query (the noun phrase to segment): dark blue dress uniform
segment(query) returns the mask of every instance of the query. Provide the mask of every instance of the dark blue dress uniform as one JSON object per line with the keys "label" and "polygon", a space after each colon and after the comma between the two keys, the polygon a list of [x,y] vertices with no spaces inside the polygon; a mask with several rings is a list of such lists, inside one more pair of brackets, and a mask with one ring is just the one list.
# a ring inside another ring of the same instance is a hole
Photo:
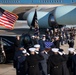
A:
{"label": "dark blue dress uniform", "polygon": [[76,75],[76,53],[73,57],[73,75]]}
{"label": "dark blue dress uniform", "polygon": [[35,55],[31,54],[30,56],[27,56],[26,60],[28,67],[28,75],[40,75],[39,70],[39,61],[43,60],[44,58],[39,54],[33,54]]}
{"label": "dark blue dress uniform", "polygon": [[25,64],[24,66],[25,62],[25,58],[27,58],[23,55],[22,50],[19,50],[15,52],[14,60],[14,64],[13,65],[16,70],[16,75],[25,75]]}
{"label": "dark blue dress uniform", "polygon": [[70,75],[73,75],[73,58],[74,54],[70,54],[70,52],[68,55],[67,66],[69,70]]}
{"label": "dark blue dress uniform", "polygon": [[61,55],[57,54],[52,54],[54,55],[50,55],[47,62],[48,66],[48,73],[51,75],[62,75],[62,63],[64,60],[64,59]]}

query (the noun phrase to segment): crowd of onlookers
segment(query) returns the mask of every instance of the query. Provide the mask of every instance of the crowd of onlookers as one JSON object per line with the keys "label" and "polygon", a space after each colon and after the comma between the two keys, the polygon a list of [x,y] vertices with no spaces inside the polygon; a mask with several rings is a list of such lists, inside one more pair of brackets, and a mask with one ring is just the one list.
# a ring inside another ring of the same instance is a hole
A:
{"label": "crowd of onlookers", "polygon": [[[50,29],[47,28],[45,32],[43,33],[45,34],[40,34],[39,29],[40,28],[35,28],[35,31],[33,35],[27,34],[27,38],[23,36],[25,36],[25,34],[24,34],[21,36],[17,36],[16,43],[15,42],[16,47],[16,51],[14,56],[14,60],[13,65],[15,69],[16,67],[16,74],[19,75],[49,75],[47,74],[54,75],[76,75],[76,53],[74,47],[75,33],[72,31],[70,34],[67,29],[63,28],[59,29],[60,28]],[[69,46],[68,50],[68,54],[65,53],[63,48],[62,50],[60,47],[60,46],[65,44],[68,44]],[[23,37],[25,38],[22,38]]]}

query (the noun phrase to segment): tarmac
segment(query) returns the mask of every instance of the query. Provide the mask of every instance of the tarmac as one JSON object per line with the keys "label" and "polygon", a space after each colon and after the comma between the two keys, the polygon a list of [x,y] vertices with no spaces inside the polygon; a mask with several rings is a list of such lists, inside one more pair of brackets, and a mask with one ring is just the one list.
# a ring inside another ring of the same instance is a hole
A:
{"label": "tarmac", "polygon": [[[12,65],[12,63],[7,63],[9,64],[0,64],[0,75],[16,75],[16,72]],[[68,53],[68,50],[67,50],[69,46],[67,45],[69,44],[65,44],[61,46],[62,50],[63,48],[65,52]],[[76,49],[76,41],[75,43],[76,39],[76,36],[75,38],[75,42],[74,40],[75,44],[74,48]]]}

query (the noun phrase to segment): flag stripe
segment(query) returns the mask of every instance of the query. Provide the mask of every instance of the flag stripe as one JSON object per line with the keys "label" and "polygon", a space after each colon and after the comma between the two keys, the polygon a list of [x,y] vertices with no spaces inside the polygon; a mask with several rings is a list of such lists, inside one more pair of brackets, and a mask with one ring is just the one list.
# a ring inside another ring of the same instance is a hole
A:
{"label": "flag stripe", "polygon": [[5,24],[1,22],[0,21],[0,25],[3,26],[3,24],[5,25],[4,26],[6,27],[13,28],[13,26],[7,25]]}
{"label": "flag stripe", "polygon": [[7,18],[3,17],[0,18],[0,19],[7,22],[7,21],[11,23],[13,23],[13,21],[10,22]]}
{"label": "flag stripe", "polygon": [[[12,26],[4,25],[5,27],[9,27],[10,29],[14,28]],[[4,24],[0,24],[2,27],[3,25]]]}
{"label": "flag stripe", "polygon": [[[12,23],[14,22],[14,20],[10,18],[6,18],[6,15],[3,14],[3,17],[0,18],[6,21],[8,21]],[[9,21],[9,19],[10,19],[10,20]]]}
{"label": "flag stripe", "polygon": [[13,29],[14,24],[15,22],[18,18],[19,17],[15,14],[8,11],[3,10],[5,11],[3,12],[2,10],[4,9],[0,9],[0,24],[1,26],[5,26],[6,28]]}
{"label": "flag stripe", "polygon": [[14,26],[13,25],[8,23],[0,22],[0,24],[3,24],[4,26],[8,25],[10,27]]}
{"label": "flag stripe", "polygon": [[8,15],[8,19],[10,17],[14,19],[15,20],[16,20],[15,16],[12,14],[5,12],[4,13],[7,17]]}
{"label": "flag stripe", "polygon": [[2,22],[2,23],[11,25],[13,23],[7,22],[9,21],[5,21],[1,19],[0,18],[0,22]]}
{"label": "flag stripe", "polygon": [[[9,18],[11,22],[11,20],[15,21],[16,19],[16,17],[14,16],[11,15],[13,14],[9,15],[9,13],[4,12],[4,14],[7,18],[8,20]],[[9,17],[7,17],[7,16],[8,16]]]}
{"label": "flag stripe", "polygon": [[6,24],[11,25],[9,26],[13,26],[13,24],[2,20],[0,22]]}

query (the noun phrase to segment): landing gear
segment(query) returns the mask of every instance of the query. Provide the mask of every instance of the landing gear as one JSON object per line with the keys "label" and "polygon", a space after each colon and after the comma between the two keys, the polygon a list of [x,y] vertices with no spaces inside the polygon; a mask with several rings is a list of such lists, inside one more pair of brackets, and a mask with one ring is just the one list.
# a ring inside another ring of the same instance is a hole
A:
{"label": "landing gear", "polygon": [[1,53],[0,56],[0,64],[4,64],[6,61],[6,56],[5,58],[4,54]]}
{"label": "landing gear", "polygon": [[6,56],[5,52],[3,48],[3,46],[1,46],[0,51],[0,64],[4,64],[6,61]]}

